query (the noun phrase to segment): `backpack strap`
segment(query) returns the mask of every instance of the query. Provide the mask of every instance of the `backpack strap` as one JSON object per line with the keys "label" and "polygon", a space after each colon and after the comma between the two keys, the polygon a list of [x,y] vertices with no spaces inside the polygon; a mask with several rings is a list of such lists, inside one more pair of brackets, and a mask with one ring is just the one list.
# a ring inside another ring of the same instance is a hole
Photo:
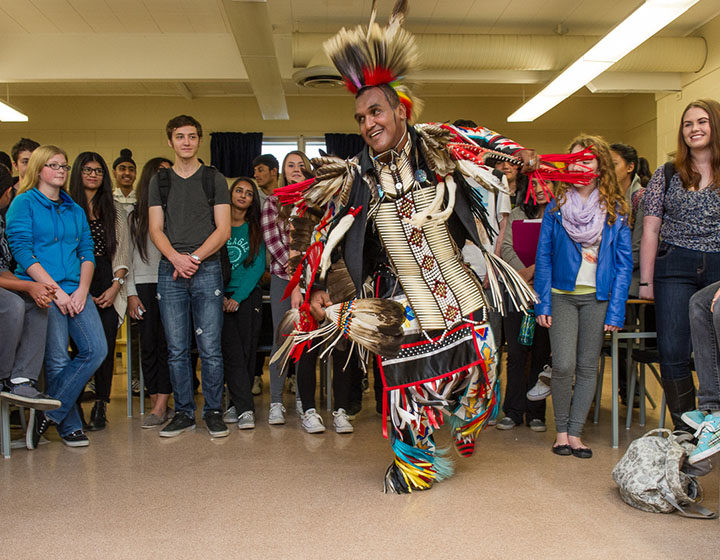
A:
{"label": "backpack strap", "polygon": [[211,212],[211,219],[214,227],[216,227],[214,216],[215,194],[215,181],[216,169],[213,167],[204,165],[202,171],[202,184]]}
{"label": "backpack strap", "polygon": [[170,175],[170,169],[163,167],[157,173],[159,192],[161,200],[162,207],[164,212],[166,212],[169,192],[171,186]]}

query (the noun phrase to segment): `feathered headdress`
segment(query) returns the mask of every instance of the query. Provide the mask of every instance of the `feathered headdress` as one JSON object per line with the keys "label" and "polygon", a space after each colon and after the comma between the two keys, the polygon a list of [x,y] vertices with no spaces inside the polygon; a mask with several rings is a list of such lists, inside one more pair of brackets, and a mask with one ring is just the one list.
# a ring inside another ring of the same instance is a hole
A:
{"label": "feathered headdress", "polygon": [[367,87],[388,85],[394,89],[407,112],[408,120],[413,121],[419,114],[421,107],[420,101],[414,97],[404,80],[408,73],[417,69],[418,59],[418,51],[413,34],[401,27],[408,9],[408,0],[398,0],[394,7],[387,26],[382,28],[375,22],[376,10],[374,0],[370,22],[367,28],[359,26],[354,29],[342,29],[324,44],[325,51],[343,78],[347,89],[354,94]]}

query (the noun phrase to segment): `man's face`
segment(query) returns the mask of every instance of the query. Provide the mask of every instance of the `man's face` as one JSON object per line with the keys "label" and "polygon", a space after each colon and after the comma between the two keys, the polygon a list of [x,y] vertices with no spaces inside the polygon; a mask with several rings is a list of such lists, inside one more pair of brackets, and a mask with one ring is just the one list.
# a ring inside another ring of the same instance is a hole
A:
{"label": "man's face", "polygon": [[259,187],[263,189],[272,183],[277,177],[278,169],[270,169],[267,165],[263,164],[259,164],[254,167],[254,178],[257,183]]}
{"label": "man's face", "polygon": [[190,159],[195,157],[198,151],[200,142],[200,138],[195,127],[191,125],[187,125],[174,129],[168,142],[169,146],[173,149],[177,157],[181,159]]}
{"label": "man's face", "polygon": [[128,189],[132,189],[134,183],[136,178],[136,166],[130,162],[122,162],[115,167],[113,171],[117,186]]}
{"label": "man's face", "polygon": [[381,153],[393,148],[400,142],[406,130],[406,109],[401,103],[393,109],[380,88],[374,87],[363,91],[355,100],[355,118],[359,126],[361,136],[374,153]]}
{"label": "man's face", "polygon": [[32,152],[28,150],[24,150],[19,153],[18,157],[16,162],[13,162],[13,167],[17,172],[20,179],[22,179],[26,172],[28,163],[31,156]]}

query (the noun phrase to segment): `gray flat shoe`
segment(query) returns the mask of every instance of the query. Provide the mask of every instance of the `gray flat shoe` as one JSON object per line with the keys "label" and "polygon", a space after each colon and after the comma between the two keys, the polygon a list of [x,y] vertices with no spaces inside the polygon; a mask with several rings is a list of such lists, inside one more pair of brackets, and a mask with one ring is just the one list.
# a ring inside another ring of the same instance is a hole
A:
{"label": "gray flat shoe", "polygon": [[165,419],[154,414],[150,413],[151,414],[146,415],[142,423],[141,427],[144,429],[149,429],[153,428],[158,427],[164,424],[166,420]]}

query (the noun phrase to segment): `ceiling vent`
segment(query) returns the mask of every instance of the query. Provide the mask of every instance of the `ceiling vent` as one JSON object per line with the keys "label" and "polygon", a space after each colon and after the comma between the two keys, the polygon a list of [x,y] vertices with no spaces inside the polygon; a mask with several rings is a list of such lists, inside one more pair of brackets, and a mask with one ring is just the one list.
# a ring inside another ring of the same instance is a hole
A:
{"label": "ceiling vent", "polygon": [[339,73],[334,67],[328,56],[321,49],[314,54],[305,68],[297,71],[293,75],[293,79],[297,85],[308,88],[317,89],[328,89],[337,88],[343,85],[343,80]]}
{"label": "ceiling vent", "polygon": [[343,85],[342,79],[336,69],[328,66],[312,66],[305,69],[295,72],[292,77],[296,84],[303,87],[317,89],[327,89],[336,88]]}

